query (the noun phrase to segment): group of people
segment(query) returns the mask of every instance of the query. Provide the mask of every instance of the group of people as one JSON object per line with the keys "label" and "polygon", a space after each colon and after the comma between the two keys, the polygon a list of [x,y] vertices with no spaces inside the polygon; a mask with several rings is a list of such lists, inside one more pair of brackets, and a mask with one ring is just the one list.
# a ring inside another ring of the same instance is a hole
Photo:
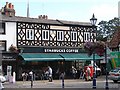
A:
{"label": "group of people", "polygon": [[[89,67],[86,68],[86,70],[82,69],[79,70],[79,71],[73,66],[71,67],[71,71],[72,75],[71,73],[73,79],[76,79],[79,72],[79,78],[82,79],[91,80],[91,71]],[[49,80],[49,82],[52,82],[53,78],[53,71],[51,67],[49,65],[46,70],[44,72],[43,78],[45,78]],[[22,75],[23,81],[25,81],[29,79],[31,80],[32,78],[34,80],[35,76],[33,72],[33,71],[28,72],[30,73],[23,72]],[[61,79],[65,76],[65,72],[60,71],[60,69],[58,69],[56,73],[60,73],[58,75],[60,80]],[[32,76],[33,76],[34,77],[32,77]]]}
{"label": "group of people", "polygon": [[93,72],[90,72],[93,70],[88,66],[86,66],[83,70],[82,67],[79,71],[79,72],[77,70],[74,66],[72,66],[72,70],[70,71],[72,71],[72,75],[73,79],[76,79],[77,72],[78,74],[79,73],[79,78],[82,79],[86,79],[84,80],[88,81],[92,79]]}
{"label": "group of people", "polygon": [[[30,80],[35,80],[35,73],[32,71],[28,72],[30,73],[24,72],[22,73],[22,77],[23,81]],[[44,73],[47,77],[49,80],[49,82],[52,82],[52,78],[53,80],[52,75],[52,68],[49,66],[48,66]]]}

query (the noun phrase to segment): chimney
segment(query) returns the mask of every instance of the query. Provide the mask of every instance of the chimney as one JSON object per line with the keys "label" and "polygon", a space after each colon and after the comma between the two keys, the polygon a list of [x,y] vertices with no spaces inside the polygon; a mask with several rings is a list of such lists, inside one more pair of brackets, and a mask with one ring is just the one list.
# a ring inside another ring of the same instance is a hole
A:
{"label": "chimney", "polygon": [[1,12],[4,13],[4,7],[2,7]]}
{"label": "chimney", "polygon": [[14,9],[14,5],[12,5],[12,9]]}
{"label": "chimney", "polygon": [[4,15],[11,16],[15,16],[14,4],[13,6],[12,3],[10,3],[6,2],[6,6],[5,4],[4,8],[2,8],[2,14]]}
{"label": "chimney", "polygon": [[9,8],[9,4],[10,3],[6,2],[6,6],[4,6],[8,9]]}
{"label": "chimney", "polygon": [[41,19],[48,19],[48,16],[46,15],[39,15],[38,18]]}
{"label": "chimney", "polygon": [[9,3],[9,8],[12,9],[14,9],[12,7],[12,3]]}

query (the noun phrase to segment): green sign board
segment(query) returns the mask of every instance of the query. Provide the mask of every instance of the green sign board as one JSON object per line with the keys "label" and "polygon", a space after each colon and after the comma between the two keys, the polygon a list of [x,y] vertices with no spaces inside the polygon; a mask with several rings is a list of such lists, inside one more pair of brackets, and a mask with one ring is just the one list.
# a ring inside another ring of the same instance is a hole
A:
{"label": "green sign board", "polygon": [[113,52],[109,53],[111,54],[111,63],[113,68],[120,67],[120,52],[116,51],[117,52]]}

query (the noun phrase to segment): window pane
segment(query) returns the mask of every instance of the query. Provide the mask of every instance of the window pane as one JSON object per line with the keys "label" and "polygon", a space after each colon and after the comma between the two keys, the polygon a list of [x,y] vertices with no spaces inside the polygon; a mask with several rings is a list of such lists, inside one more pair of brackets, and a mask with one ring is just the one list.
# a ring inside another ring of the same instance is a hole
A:
{"label": "window pane", "polygon": [[76,33],[74,33],[74,40],[76,40]]}
{"label": "window pane", "polygon": [[60,40],[60,32],[58,32],[58,40]]}
{"label": "window pane", "polygon": [[63,40],[63,33],[61,31],[61,40]]}
{"label": "window pane", "polygon": [[5,50],[6,45],[6,41],[0,41],[0,50]]}
{"label": "window pane", "polygon": [[87,32],[87,40],[89,40],[89,34]]}
{"label": "window pane", "polygon": [[34,30],[32,29],[27,29],[26,34],[26,39],[30,40],[34,40]]}
{"label": "window pane", "polygon": [[0,34],[1,34],[5,33],[5,23],[0,22]]}
{"label": "window pane", "polygon": [[48,39],[48,31],[46,31],[46,39]]}
{"label": "window pane", "polygon": [[84,35],[84,40],[86,40],[86,32]]}
{"label": "window pane", "polygon": [[58,41],[62,41],[63,39],[63,31],[58,31],[57,34],[57,39]]}
{"label": "window pane", "polygon": [[49,31],[48,30],[44,30],[43,32],[42,30],[42,39],[44,40],[48,40],[49,38]]}
{"label": "window pane", "polygon": [[27,30],[27,39],[29,39],[29,30]]}
{"label": "window pane", "polygon": [[43,31],[43,39],[45,39],[45,31]]}
{"label": "window pane", "polygon": [[71,32],[71,39],[72,41],[76,41],[77,39],[77,32]]}

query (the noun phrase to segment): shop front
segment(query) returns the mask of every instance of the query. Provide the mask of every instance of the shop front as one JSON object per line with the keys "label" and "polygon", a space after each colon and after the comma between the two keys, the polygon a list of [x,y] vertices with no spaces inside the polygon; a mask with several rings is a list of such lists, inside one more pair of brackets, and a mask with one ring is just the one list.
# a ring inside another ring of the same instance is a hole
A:
{"label": "shop front", "polygon": [[[45,48],[41,50],[44,50],[44,52],[38,52],[32,53],[34,52],[28,52],[24,51],[20,54],[19,55],[17,59],[19,59],[16,61],[22,61],[20,65],[20,62],[18,68],[17,73],[19,73],[18,78],[19,79],[23,78],[21,76],[23,72],[25,72],[29,73],[29,71],[33,70],[36,76],[36,79],[41,79],[42,74],[43,76],[44,71],[47,66],[51,66],[53,70],[53,79],[59,79],[59,77],[57,73],[58,69],[63,69],[65,71],[66,75],[65,79],[66,78],[71,78],[71,69],[72,65],[73,65],[79,69],[78,63],[77,62],[79,61],[83,63],[87,60],[89,61],[93,59],[93,56],[88,57],[87,53],[80,52],[80,49],[74,48],[76,49],[72,48],[64,48],[66,49],[62,48],[60,49],[52,48]],[[102,58],[97,55],[96,56],[96,60],[100,60]]]}
{"label": "shop front", "polygon": [[13,74],[13,72],[16,72],[16,68],[17,66],[16,61],[17,63],[16,59],[18,56],[18,54],[17,53],[3,52],[1,53],[2,57],[2,62],[1,60],[2,64],[1,63],[2,67],[2,75],[6,76],[7,77],[14,75]]}

